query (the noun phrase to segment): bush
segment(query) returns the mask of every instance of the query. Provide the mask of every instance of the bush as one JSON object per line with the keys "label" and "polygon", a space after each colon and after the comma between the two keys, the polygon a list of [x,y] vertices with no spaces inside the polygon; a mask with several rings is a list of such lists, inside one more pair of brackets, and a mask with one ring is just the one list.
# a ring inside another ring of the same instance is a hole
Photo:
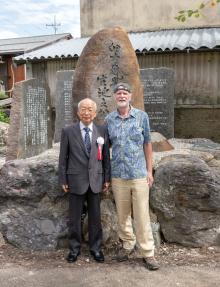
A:
{"label": "bush", "polygon": [[0,121],[2,122],[9,123],[9,118],[7,114],[3,111],[0,109]]}

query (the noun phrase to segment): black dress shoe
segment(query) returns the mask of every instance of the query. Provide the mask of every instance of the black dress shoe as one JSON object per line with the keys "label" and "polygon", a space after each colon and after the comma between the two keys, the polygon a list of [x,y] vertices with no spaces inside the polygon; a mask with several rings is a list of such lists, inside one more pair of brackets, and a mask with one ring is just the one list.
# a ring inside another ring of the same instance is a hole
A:
{"label": "black dress shoe", "polygon": [[94,260],[100,263],[104,262],[104,256],[102,252],[103,251],[90,251],[91,255],[93,256]]}
{"label": "black dress shoe", "polygon": [[78,256],[80,255],[80,251],[76,252],[74,252],[70,251],[66,259],[68,261],[66,262],[72,263],[76,261],[77,261]]}

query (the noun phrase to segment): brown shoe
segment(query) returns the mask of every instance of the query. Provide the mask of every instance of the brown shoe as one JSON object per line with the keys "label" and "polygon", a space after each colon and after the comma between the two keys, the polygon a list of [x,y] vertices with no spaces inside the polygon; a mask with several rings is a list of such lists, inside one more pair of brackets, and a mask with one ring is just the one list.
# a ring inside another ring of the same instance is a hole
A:
{"label": "brown shoe", "polygon": [[146,268],[151,271],[157,270],[159,269],[159,265],[157,261],[156,261],[154,257],[145,257],[147,258],[143,258],[143,261]]}
{"label": "brown shoe", "polygon": [[133,253],[134,249],[126,249],[123,248],[119,249],[119,251],[116,257],[116,260],[119,262],[127,261],[129,257],[129,255]]}

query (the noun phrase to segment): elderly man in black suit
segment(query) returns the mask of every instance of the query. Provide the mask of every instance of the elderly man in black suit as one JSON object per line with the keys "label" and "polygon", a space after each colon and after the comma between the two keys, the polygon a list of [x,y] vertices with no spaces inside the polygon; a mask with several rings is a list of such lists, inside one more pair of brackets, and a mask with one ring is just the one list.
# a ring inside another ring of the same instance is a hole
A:
{"label": "elderly man in black suit", "polygon": [[104,262],[104,256],[101,250],[102,238],[102,231],[100,211],[100,192],[108,190],[110,179],[110,164],[108,136],[105,126],[99,126],[92,122],[96,115],[97,106],[95,102],[87,98],[79,102],[78,107],[78,112],[79,122],[63,128],[61,137],[59,163],[59,181],[65,193],[70,191],[69,210],[69,241],[70,251],[67,257],[67,262],[75,262],[80,253],[81,241],[81,218],[84,202],[87,201],[88,209],[88,219],[89,243],[90,253],[97,262]]}

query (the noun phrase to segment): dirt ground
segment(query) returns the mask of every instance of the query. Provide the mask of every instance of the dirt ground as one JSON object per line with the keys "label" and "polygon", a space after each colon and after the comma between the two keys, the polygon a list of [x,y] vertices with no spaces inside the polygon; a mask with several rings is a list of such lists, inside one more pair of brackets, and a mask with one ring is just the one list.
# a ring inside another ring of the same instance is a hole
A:
{"label": "dirt ground", "polygon": [[174,286],[199,287],[209,287],[220,286],[220,247],[194,248],[188,248],[172,244],[162,244],[160,248],[156,251],[156,257],[161,267],[159,271],[150,272],[143,267],[142,259],[139,257],[137,251],[132,255],[128,262],[118,263],[115,259],[116,250],[105,250],[105,263],[99,264],[93,261],[90,256],[86,246],[83,246],[81,255],[76,263],[72,264],[66,262],[65,258],[68,252],[67,248],[51,252],[38,252],[22,251],[9,245],[0,246],[0,286],[3,287],[36,287],[47,287],[51,286],[55,287],[84,286],[94,287],[111,286],[115,287],[120,286],[126,287],[135,286],[165,286],[170,287]]}
{"label": "dirt ground", "polygon": [[[215,267],[220,268],[220,247],[213,247],[191,248],[181,246],[173,244],[167,244],[163,243],[160,248],[156,252],[156,258],[162,267],[171,266],[197,266],[215,268]],[[0,268],[4,268],[5,264],[14,264],[17,266],[41,268],[47,268],[63,266],[69,266],[70,264],[66,262],[65,258],[68,253],[68,249],[62,249],[55,251],[23,251],[8,244],[7,244],[0,247]],[[78,257],[78,260],[75,265],[80,266],[96,264],[91,258],[87,249],[85,243],[82,248],[81,256]],[[118,249],[104,250],[105,256],[105,264],[110,265],[120,264],[114,259]],[[127,264],[137,266],[142,264],[142,260],[137,251],[132,254],[129,261],[122,264]]]}

